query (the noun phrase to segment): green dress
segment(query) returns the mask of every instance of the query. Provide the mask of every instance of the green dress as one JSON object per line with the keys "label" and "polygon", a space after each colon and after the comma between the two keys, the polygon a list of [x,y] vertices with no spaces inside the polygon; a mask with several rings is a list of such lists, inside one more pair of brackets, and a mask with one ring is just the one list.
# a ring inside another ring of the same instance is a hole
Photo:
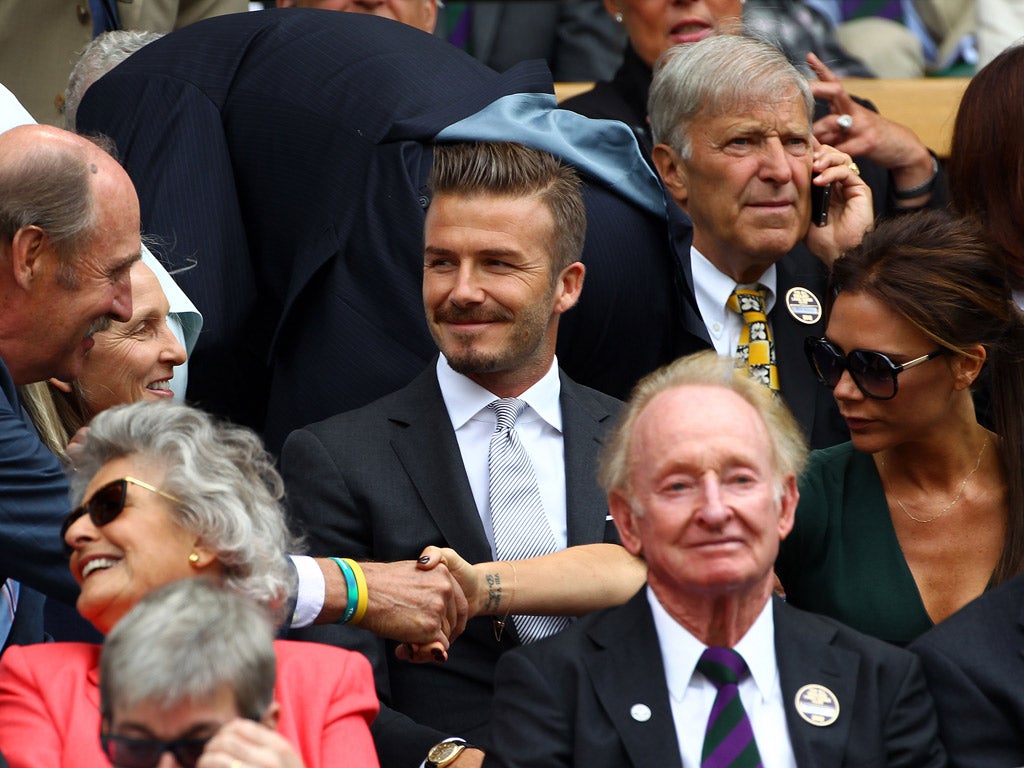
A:
{"label": "green dress", "polygon": [[809,611],[827,615],[865,633],[902,646],[933,626],[897,539],[882,485],[871,456],[857,451],[850,442],[812,453],[806,470],[799,481],[800,497],[793,531],[782,544],[776,567],[790,604]]}

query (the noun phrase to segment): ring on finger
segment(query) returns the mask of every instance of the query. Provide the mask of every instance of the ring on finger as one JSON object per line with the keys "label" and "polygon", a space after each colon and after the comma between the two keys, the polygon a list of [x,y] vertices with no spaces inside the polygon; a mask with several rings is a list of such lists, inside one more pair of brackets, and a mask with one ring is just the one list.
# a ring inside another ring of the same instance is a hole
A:
{"label": "ring on finger", "polygon": [[856,162],[852,162],[847,166],[852,172],[858,176],[860,176],[860,170]]}
{"label": "ring on finger", "polygon": [[837,125],[842,132],[848,132],[852,127],[854,122],[853,117],[849,114],[843,113],[837,119]]}

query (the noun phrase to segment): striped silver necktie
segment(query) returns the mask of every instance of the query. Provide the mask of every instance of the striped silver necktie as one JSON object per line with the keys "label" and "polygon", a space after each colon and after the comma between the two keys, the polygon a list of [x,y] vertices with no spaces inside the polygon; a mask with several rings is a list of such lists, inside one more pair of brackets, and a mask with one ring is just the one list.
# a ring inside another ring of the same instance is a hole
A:
{"label": "striped silver necktie", "polygon": [[[542,502],[533,466],[515,428],[515,424],[527,404],[516,398],[503,398],[488,404],[496,412],[497,422],[490,440],[489,457],[489,493],[492,524],[497,560],[520,560],[554,552],[557,548]],[[570,619],[556,616],[526,616],[514,615],[513,620],[520,642],[529,643],[554,633],[568,626]]]}

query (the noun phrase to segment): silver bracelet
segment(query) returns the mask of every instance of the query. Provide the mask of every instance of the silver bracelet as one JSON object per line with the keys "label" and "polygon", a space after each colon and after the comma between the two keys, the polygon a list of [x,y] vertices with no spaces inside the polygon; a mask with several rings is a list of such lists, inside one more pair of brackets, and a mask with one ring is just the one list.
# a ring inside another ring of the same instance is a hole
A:
{"label": "silver bracelet", "polygon": [[934,187],[938,174],[939,168],[937,160],[935,156],[931,155],[933,166],[932,175],[925,181],[920,184],[905,190],[893,189],[893,197],[897,200],[907,200],[916,198],[932,191]]}

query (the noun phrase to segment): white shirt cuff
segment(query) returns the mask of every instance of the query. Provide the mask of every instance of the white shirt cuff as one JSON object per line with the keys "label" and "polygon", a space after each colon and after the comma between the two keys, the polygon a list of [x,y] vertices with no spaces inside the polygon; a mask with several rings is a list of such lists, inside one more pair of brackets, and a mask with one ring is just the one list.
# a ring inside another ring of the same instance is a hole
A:
{"label": "white shirt cuff", "polygon": [[299,556],[291,555],[291,559],[297,571],[298,581],[296,603],[291,625],[294,628],[306,627],[312,624],[322,611],[326,596],[326,585],[324,575],[315,559],[308,556]]}

